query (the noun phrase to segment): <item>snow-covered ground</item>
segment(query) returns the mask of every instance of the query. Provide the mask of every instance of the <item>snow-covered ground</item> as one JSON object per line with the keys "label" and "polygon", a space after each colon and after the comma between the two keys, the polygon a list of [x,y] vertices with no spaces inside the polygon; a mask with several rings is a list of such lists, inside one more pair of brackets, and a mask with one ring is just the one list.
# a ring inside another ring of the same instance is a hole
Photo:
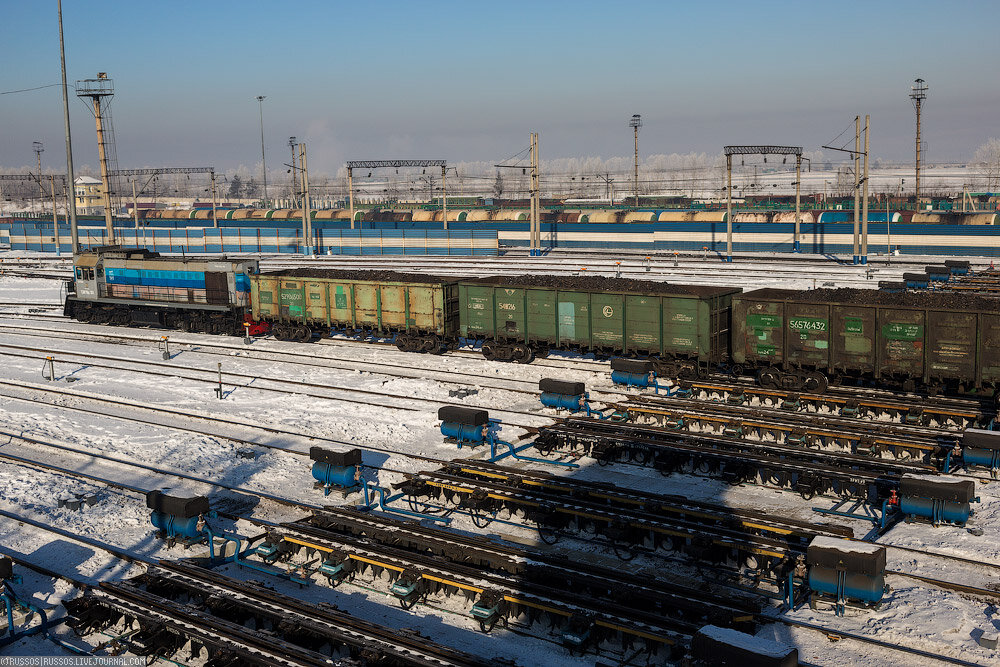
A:
{"label": "snow-covered ground", "polygon": [[[510,424],[538,427],[556,415],[521,390],[548,376],[583,381],[595,397],[612,390],[606,367],[594,364],[510,365],[457,354],[434,357],[402,353],[388,346],[341,342],[308,345],[309,365],[273,353],[302,350],[302,345],[266,340],[219,349],[220,337],[176,334],[170,362],[162,361],[157,345],[160,332],[11,318],[0,315],[0,455],[0,510],[66,532],[61,535],[0,515],[0,551],[88,582],[125,579],[143,569],[71,539],[75,535],[97,540],[145,560],[191,555],[155,539],[141,491],[169,486],[211,496],[217,508],[277,522],[303,516],[305,511],[254,494],[312,505],[341,502],[313,488],[307,451],[311,445],[364,448],[366,465],[381,467],[380,483],[399,481],[402,473],[437,467],[429,459],[481,458],[483,453],[444,444],[438,431],[437,404],[458,402],[448,392],[458,386],[480,390],[463,401],[487,408]],[[891,574],[890,591],[879,610],[845,616],[799,608],[787,617],[839,632],[864,635],[983,665],[1000,664],[1000,653],[978,646],[977,636],[1000,629],[997,599],[984,600]],[[441,642],[485,656],[503,656],[523,664],[593,664],[595,656],[571,657],[562,648],[497,630],[484,638],[466,617],[420,607],[405,613],[383,594],[349,587],[334,591],[321,585],[304,590],[274,581],[284,592],[332,602],[352,613],[396,627],[412,627]],[[733,486],[681,474],[668,477],[634,466],[601,467],[586,459],[579,470],[536,469],[634,488],[720,502],[806,520],[820,520],[811,508],[827,502],[756,486]],[[958,527],[899,524],[878,541],[1000,566],[1000,482],[977,484],[981,501],[970,524],[980,535]],[[924,665],[935,661],[776,622],[761,629],[760,635],[797,645],[803,661],[826,665]],[[1000,570],[914,552],[889,549],[889,568],[979,587],[995,588]],[[0,275],[0,303],[59,303],[57,281]],[[77,592],[70,585],[18,569],[26,578],[17,589],[58,616],[58,601]],[[562,543],[559,547],[617,567],[647,566],[683,571],[679,564],[642,557],[625,566],[601,549]],[[33,637],[0,650],[0,655],[38,655],[61,650],[46,640]],[[507,525],[485,529],[519,541],[537,543],[534,531]],[[13,456],[116,482],[116,486],[14,461]],[[211,374],[221,361],[224,372],[247,377],[224,376],[225,399],[215,397]],[[275,391],[281,380],[323,385],[292,394]],[[860,539],[871,526],[863,521],[825,517],[824,521],[850,526]],[[48,326],[54,335],[49,341],[13,326]],[[43,359],[56,357],[56,381],[41,378]],[[79,495],[95,501],[76,510],[60,505]],[[61,444],[76,451],[60,451],[22,438]],[[480,532],[466,519],[457,517],[456,528]],[[460,382],[449,382],[440,371],[462,373]],[[132,334],[146,341],[122,341],[111,334]],[[524,430],[510,427],[503,432],[511,440]],[[105,331],[106,338],[71,335]],[[226,529],[249,530],[247,526],[224,523]]]}

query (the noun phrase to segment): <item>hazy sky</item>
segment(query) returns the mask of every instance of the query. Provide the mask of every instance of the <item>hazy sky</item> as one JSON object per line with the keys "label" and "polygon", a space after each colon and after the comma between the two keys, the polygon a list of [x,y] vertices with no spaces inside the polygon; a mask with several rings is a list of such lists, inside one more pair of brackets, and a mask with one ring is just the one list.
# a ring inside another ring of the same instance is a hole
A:
{"label": "hazy sky", "polygon": [[[442,158],[452,162],[503,159],[527,146],[529,131],[539,131],[541,157],[626,156],[633,152],[629,116],[642,113],[641,154],[717,152],[726,144],[777,143],[815,149],[837,136],[859,114],[872,114],[872,156],[890,160],[912,160],[914,113],[907,93],[918,76],[930,85],[924,109],[924,137],[929,161],[965,161],[987,137],[1000,135],[1000,41],[998,0],[825,2],[680,2],[438,1],[378,2],[65,0],[63,7],[69,83],[107,71],[115,84],[114,118],[120,167],[213,165],[220,169],[260,164],[260,138],[257,95],[264,95],[264,127],[269,169],[288,159],[289,134],[308,142],[311,168],[332,173],[348,159]],[[4,29],[0,91],[59,83],[56,0],[0,0]],[[32,92],[0,95],[0,166],[33,164],[32,140],[44,141],[43,165],[65,168],[60,88],[53,87]],[[97,165],[93,116],[79,99],[70,99],[76,163]]]}

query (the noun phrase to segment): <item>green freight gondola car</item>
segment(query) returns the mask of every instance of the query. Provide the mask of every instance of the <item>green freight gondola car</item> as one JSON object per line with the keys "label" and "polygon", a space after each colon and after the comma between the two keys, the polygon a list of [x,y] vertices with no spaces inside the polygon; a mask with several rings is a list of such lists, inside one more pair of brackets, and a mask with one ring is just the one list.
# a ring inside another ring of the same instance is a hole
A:
{"label": "green freight gondola car", "polygon": [[459,283],[460,337],[483,340],[482,352],[485,358],[529,363],[536,355],[545,355],[550,350],[569,350],[600,355],[647,356],[657,358],[657,372],[692,378],[710,366],[726,361],[729,343],[729,307],[732,296],[740,290],[732,288],[676,285],[646,281],[597,277],[500,276],[466,281]]}
{"label": "green freight gondola car", "polygon": [[766,289],[741,294],[733,299],[733,361],[749,370],[756,370],[761,384],[769,387],[822,392],[830,381],[871,381],[911,391],[919,387],[935,390],[993,389],[1000,385],[1000,314],[995,300],[947,295],[845,289],[805,291]]}
{"label": "green freight gondola car", "polygon": [[390,272],[313,269],[292,269],[253,276],[251,282],[252,313],[256,320],[270,322],[275,337],[281,340],[310,340],[314,333],[344,332],[352,334],[363,333],[392,338],[402,351],[440,352],[458,336],[458,288],[454,279],[428,275]]}

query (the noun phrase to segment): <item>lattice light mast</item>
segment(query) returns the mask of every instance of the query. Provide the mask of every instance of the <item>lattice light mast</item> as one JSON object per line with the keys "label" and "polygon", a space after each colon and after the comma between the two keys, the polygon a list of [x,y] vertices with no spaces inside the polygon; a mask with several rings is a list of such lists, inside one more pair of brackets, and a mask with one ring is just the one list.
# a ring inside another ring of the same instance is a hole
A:
{"label": "lattice light mast", "polygon": [[639,129],[642,125],[641,114],[633,114],[629,122],[629,126],[633,128],[634,132],[634,143],[635,147],[634,154],[634,204],[637,208],[639,204],[638,177],[639,151],[638,144],[638,133]]}
{"label": "lattice light mast", "polygon": [[255,98],[259,104],[260,131],[261,137],[262,165],[262,175],[263,197],[265,201],[268,199],[267,194],[266,163],[264,136],[264,131],[262,111],[262,103],[266,96],[260,95]]}
{"label": "lattice light mast", "polygon": [[923,100],[926,99],[927,87],[923,79],[918,78],[914,80],[914,84],[911,88],[910,98],[913,102],[915,108],[916,116],[915,181],[915,196],[918,203],[920,196],[920,174],[921,152],[921,108]]}
{"label": "lattice light mast", "polygon": [[79,80],[76,85],[76,96],[90,98],[93,113],[95,117],[103,195],[104,212],[106,227],[106,241],[109,245],[114,243],[114,236],[111,197],[111,190],[108,142],[104,119],[107,108],[114,93],[112,80],[108,78],[106,73],[100,72],[95,79]]}
{"label": "lattice light mast", "polygon": [[40,180],[41,177],[41,154],[44,150],[43,143],[38,141],[32,141],[32,149],[36,155],[37,167],[37,173]]}

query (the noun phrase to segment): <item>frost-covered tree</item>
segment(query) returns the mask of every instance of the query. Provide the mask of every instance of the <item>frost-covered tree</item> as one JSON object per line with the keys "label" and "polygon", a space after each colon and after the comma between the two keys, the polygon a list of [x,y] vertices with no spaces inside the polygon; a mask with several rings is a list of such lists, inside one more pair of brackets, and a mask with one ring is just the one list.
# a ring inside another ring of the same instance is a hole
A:
{"label": "frost-covered tree", "polygon": [[1000,190],[1000,139],[995,137],[991,137],[976,150],[973,161],[979,169],[983,179],[985,188],[988,191],[995,192]]}
{"label": "frost-covered tree", "polygon": [[233,175],[229,182],[229,188],[227,194],[227,198],[237,199],[242,196],[243,183],[239,175]]}

